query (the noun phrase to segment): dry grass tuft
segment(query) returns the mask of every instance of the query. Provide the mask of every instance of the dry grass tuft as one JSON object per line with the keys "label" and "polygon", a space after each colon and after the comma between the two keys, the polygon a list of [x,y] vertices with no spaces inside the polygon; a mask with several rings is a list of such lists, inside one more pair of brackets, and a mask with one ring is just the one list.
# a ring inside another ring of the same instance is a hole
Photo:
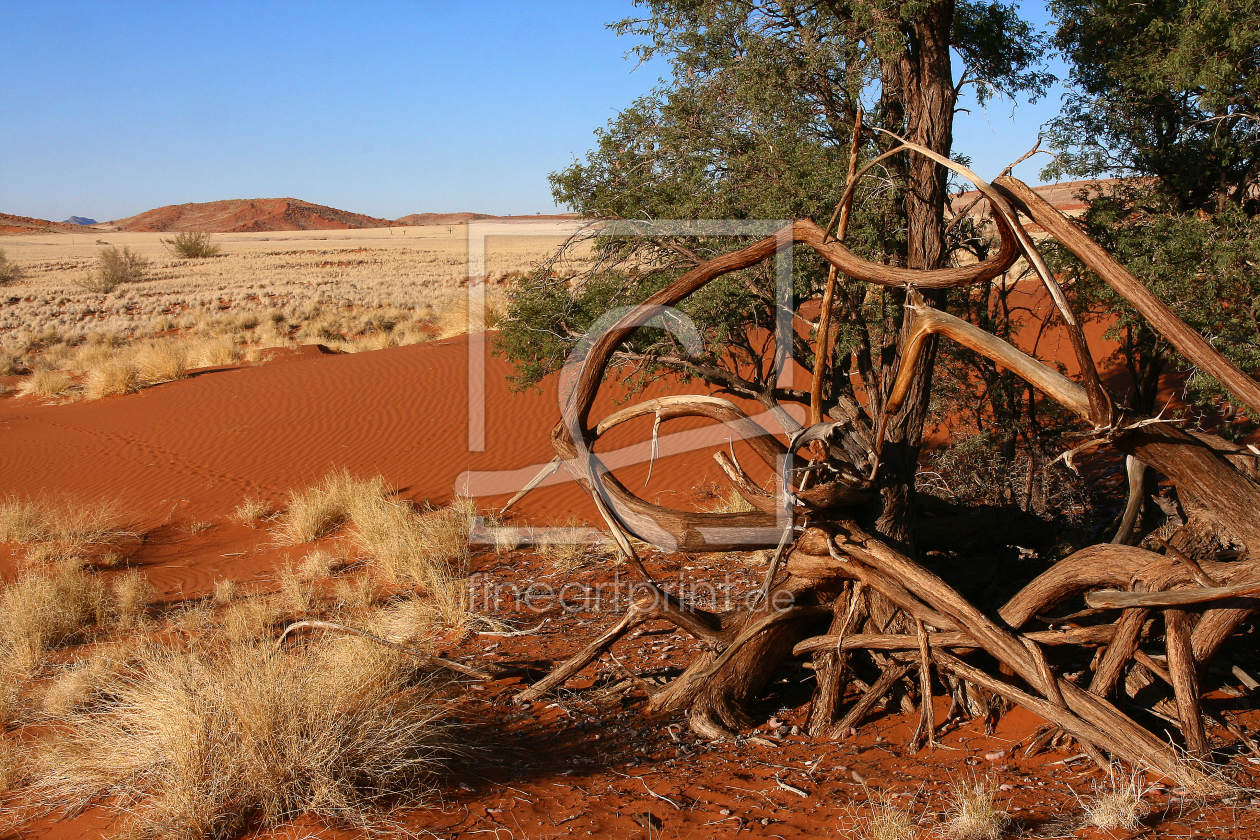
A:
{"label": "dry grass tuft", "polygon": [[353,511],[353,537],[390,583],[408,583],[424,587],[439,613],[450,626],[463,626],[468,620],[466,597],[457,577],[468,555],[468,539],[475,510],[470,500],[458,498],[448,507],[418,512],[405,503],[380,496],[366,500]]}
{"label": "dry grass tuft", "polygon": [[9,260],[2,249],[0,249],[0,286],[8,285],[24,279],[25,273],[21,267]]}
{"label": "dry grass tuft", "polygon": [[707,512],[718,513],[741,513],[753,511],[757,509],[751,504],[733,487],[728,487],[720,498],[702,508]]}
{"label": "dry grass tuft", "polygon": [[270,516],[273,512],[269,504],[259,497],[248,497],[235,508],[231,515],[232,520],[240,524],[250,527],[257,527],[260,522]]}
{"label": "dry grass tuft", "polygon": [[28,570],[0,593],[0,614],[6,618],[0,626],[0,653],[14,668],[31,669],[36,667],[45,652],[66,642],[93,625],[102,623],[106,617],[108,600],[103,585],[95,576],[69,567],[60,567],[52,575]]}
{"label": "dry grass tuft", "polygon": [[[303,543],[324,537],[347,525],[356,546],[370,559],[372,567],[392,585],[405,584],[422,587],[431,598],[439,615],[452,626],[463,626],[468,619],[465,594],[457,579],[468,556],[468,541],[477,509],[470,499],[457,498],[449,507],[416,511],[408,502],[392,498],[381,476],[365,480],[353,478],[345,469],[332,471],[319,485],[291,493],[288,505],[277,521],[276,543],[283,545]],[[361,603],[362,593],[338,590],[337,597],[345,603]]]}
{"label": "dry grass tuft", "polygon": [[112,586],[114,616],[119,625],[125,627],[133,627],[142,623],[149,603],[157,594],[147,578],[137,570],[133,569],[115,579]]}
{"label": "dry grass tuft", "polygon": [[147,383],[153,384],[186,378],[188,367],[188,348],[182,341],[168,340],[150,341],[139,346],[132,356],[132,360],[138,371],[140,377]]}
{"label": "dry grass tuft", "polygon": [[291,493],[287,506],[279,518],[276,537],[278,544],[289,545],[309,542],[331,534],[351,519],[353,510],[371,506],[378,500],[384,501],[385,486],[381,477],[365,480],[354,479],[345,468],[329,473],[319,485]]}
{"label": "dry grass tuft", "polygon": [[1140,827],[1142,819],[1149,813],[1149,806],[1143,798],[1143,785],[1137,773],[1124,773],[1121,768],[1113,764],[1106,785],[1094,784],[1093,796],[1083,803],[1085,811],[1085,824],[1106,831],[1117,829],[1133,831]]}
{"label": "dry grass tuft", "polygon": [[0,738],[0,796],[17,786],[24,776],[24,766],[23,755],[17,746],[6,739]]}
{"label": "dry grass tuft", "polygon": [[244,644],[270,637],[274,628],[281,618],[280,610],[271,598],[253,598],[248,600],[237,600],[230,604],[224,615],[223,624],[223,631],[227,638],[233,642]]}
{"label": "dry grass tuft", "polygon": [[139,390],[141,383],[140,371],[135,364],[128,359],[111,358],[88,370],[84,378],[84,396],[90,400],[98,399],[106,396],[133,393]]}
{"label": "dry grass tuft", "polygon": [[276,575],[280,587],[279,592],[280,603],[289,614],[301,614],[309,611],[311,604],[311,597],[297,569],[291,564],[287,562],[277,570]]}
{"label": "dry grass tuft", "polygon": [[999,840],[1011,820],[1003,807],[997,802],[999,790],[997,783],[993,778],[958,782],[953,786],[947,824],[945,828],[947,836],[953,840]]}
{"label": "dry grass tuft", "polygon": [[482,322],[480,326],[471,322],[470,314],[475,311],[471,308],[466,294],[458,298],[434,320],[437,338],[443,339],[465,334],[475,331],[488,331],[497,329],[507,313],[501,296],[487,290],[485,296]]}
{"label": "dry grass tuft", "polygon": [[112,502],[82,503],[68,497],[45,497],[32,501],[24,501],[14,496],[0,498],[0,540],[33,546],[28,552],[27,560],[31,562],[60,561],[81,561],[96,553],[103,558],[113,553],[109,548],[122,540],[136,537],[127,527],[119,505]]}
{"label": "dry grass tuft", "polygon": [[338,639],[291,654],[273,654],[269,649],[235,645],[218,655],[148,653],[109,681],[107,702],[90,713],[74,711],[63,718],[64,733],[43,752],[31,792],[38,800],[72,812],[90,803],[102,803],[124,816],[134,837],[188,839],[229,837],[251,823],[269,829],[305,813],[358,830],[379,829],[392,808],[424,802],[440,757],[449,742],[425,686],[402,659],[360,640]]}
{"label": "dry grass tuft", "polygon": [[66,372],[55,370],[36,370],[34,373],[22,380],[17,389],[17,396],[35,396],[47,398],[62,396],[74,388],[74,381]]}
{"label": "dry grass tuft", "polygon": [[76,661],[45,689],[42,700],[43,709],[46,714],[55,718],[62,717],[76,710],[88,708],[101,699],[103,687],[124,663],[108,653],[98,653],[85,660]]}
{"label": "dry grass tuft", "polygon": [[886,792],[876,792],[866,789],[868,809],[867,813],[859,813],[855,811],[853,828],[844,833],[866,840],[912,840],[916,837],[914,817],[909,811],[899,806],[893,796]]}
{"label": "dry grass tuft", "polygon": [[373,615],[370,624],[371,632],[391,642],[415,648],[424,648],[423,642],[427,639],[440,627],[443,617],[436,609],[432,602],[421,599],[408,599],[383,608]]}
{"label": "dry grass tuft", "polygon": [[335,603],[341,608],[352,611],[358,611],[365,610],[371,607],[375,601],[376,592],[373,580],[369,575],[365,574],[352,578],[338,580],[334,590]]}
{"label": "dry grass tuft", "polygon": [[234,364],[241,359],[241,350],[230,336],[216,336],[190,342],[188,346],[188,368],[210,367]]}
{"label": "dry grass tuft", "polygon": [[213,585],[213,600],[215,604],[222,605],[226,605],[231,603],[237,598],[237,584],[235,580],[231,578],[224,578],[215,581]]}
{"label": "dry grass tuft", "polygon": [[592,531],[581,523],[572,515],[557,527],[546,529],[541,537],[535,541],[534,551],[546,560],[551,568],[559,572],[566,573],[582,565],[586,557],[586,551]]}
{"label": "dry grass tuft", "polygon": [[306,581],[314,581],[330,577],[348,566],[350,561],[344,556],[321,549],[316,549],[304,557],[299,566],[299,576]]}

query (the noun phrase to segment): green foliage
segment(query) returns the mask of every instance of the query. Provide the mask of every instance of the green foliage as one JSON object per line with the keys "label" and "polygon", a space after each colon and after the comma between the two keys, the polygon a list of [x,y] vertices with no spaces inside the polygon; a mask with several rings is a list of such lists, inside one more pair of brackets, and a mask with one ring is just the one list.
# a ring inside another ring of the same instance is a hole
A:
{"label": "green foliage", "polygon": [[[670,82],[634,103],[596,133],[596,148],[551,178],[555,200],[586,216],[607,219],[828,219],[843,192],[854,116],[861,105],[867,122],[905,134],[910,88],[897,80],[898,63],[911,47],[916,19],[940,7],[931,3],[753,4],[712,0],[648,0],[643,17],[614,23],[617,32],[640,37],[639,57],[666,56],[674,72]],[[528,386],[559,367],[582,335],[610,306],[636,304],[698,261],[747,245],[748,237],[677,236],[663,243],[622,235],[601,240],[599,271],[580,278],[558,278],[547,265],[511,290],[508,321],[498,339],[498,351],[516,363],[517,386]],[[772,269],[763,266],[723,279],[681,306],[703,335],[703,353],[693,356],[661,331],[643,330],[620,356],[647,374],[669,368],[767,403],[803,397],[801,392],[775,392],[765,360],[778,349],[764,337],[776,317]],[[1043,40],[1005,3],[961,2],[954,5],[952,43],[965,64],[961,84],[976,84],[982,97],[1042,92],[1050,77],[1036,69],[1046,48]],[[906,264],[905,160],[898,157],[861,185],[845,242],[869,259]],[[901,293],[844,282],[837,370],[828,400],[851,394],[848,354],[858,346],[875,353],[874,368],[895,363],[879,353],[895,354],[901,315]],[[827,273],[820,259],[801,249],[794,256],[793,307],[820,292]],[[795,359],[812,365],[811,349],[801,336],[792,337]],[[865,159],[885,149],[889,141],[867,137],[859,154]]]}
{"label": "green foliage", "polygon": [[200,259],[218,256],[221,252],[221,246],[212,242],[210,234],[206,232],[199,232],[187,231],[177,233],[174,237],[160,240],[176,256],[187,259]]}
{"label": "green foliage", "polygon": [[1260,5],[1256,0],[1166,0],[1140,4],[1111,0],[1052,0],[1050,7],[1059,23],[1055,41],[1070,63],[1073,88],[1066,98],[1063,113],[1048,125],[1048,137],[1060,156],[1042,175],[1095,177],[1107,174],[1155,176],[1154,189],[1179,212],[1251,198],[1248,187],[1255,186],[1260,157]]}
{"label": "green foliage", "polygon": [[23,269],[16,264],[9,261],[1,248],[0,250],[0,286],[11,284],[17,282],[23,278],[25,273]]}
{"label": "green foliage", "polygon": [[115,246],[100,251],[95,271],[75,283],[81,287],[92,292],[108,294],[121,285],[141,281],[146,277],[151,264],[150,260],[132,252],[125,246],[121,251]]}
{"label": "green foliage", "polygon": [[[1253,377],[1260,375],[1260,234],[1260,221],[1231,203],[1214,216],[1201,211],[1181,214],[1157,211],[1150,198],[1132,187],[1095,199],[1083,221],[1089,233],[1188,324],[1202,333],[1220,352]],[[1069,290],[1082,310],[1096,319],[1115,319],[1107,334],[1120,345],[1112,360],[1126,366],[1135,385],[1129,400],[1141,414],[1154,414],[1161,408],[1156,403],[1160,374],[1170,365],[1190,373],[1188,398],[1209,402],[1228,396],[1214,380],[1193,369],[1140,315],[1061,246],[1046,249],[1053,268],[1066,277]]]}

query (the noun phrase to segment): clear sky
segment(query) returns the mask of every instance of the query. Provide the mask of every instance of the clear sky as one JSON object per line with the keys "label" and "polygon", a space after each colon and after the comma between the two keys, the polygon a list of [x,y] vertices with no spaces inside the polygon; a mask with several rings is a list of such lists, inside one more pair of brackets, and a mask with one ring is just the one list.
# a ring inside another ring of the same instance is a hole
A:
{"label": "clear sky", "polygon": [[[626,54],[635,43],[606,30],[606,23],[635,13],[630,0],[585,0],[581,2],[250,2],[0,2],[0,79],[0,212],[57,220],[76,215],[109,221],[168,204],[222,199],[289,196],[388,219],[418,212],[472,211],[511,215],[553,211],[547,177],[593,145],[592,131],[657,83],[667,70],[663,61],[639,67]],[[990,176],[1033,145],[1040,125],[1058,109],[1058,93],[1035,106],[999,102],[958,117],[954,150],[970,155],[979,174]],[[1041,3],[1029,3],[1024,10],[1030,18],[1045,21]],[[1029,162],[1019,173],[1033,179],[1038,166]]]}

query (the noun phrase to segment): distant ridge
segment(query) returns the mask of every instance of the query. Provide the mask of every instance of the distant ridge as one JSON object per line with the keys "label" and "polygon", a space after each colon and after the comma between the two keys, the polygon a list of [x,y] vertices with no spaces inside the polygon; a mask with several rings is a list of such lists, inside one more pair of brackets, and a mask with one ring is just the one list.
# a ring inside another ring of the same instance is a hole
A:
{"label": "distant ridge", "polygon": [[457,212],[455,213],[419,213],[407,215],[396,220],[400,224],[409,226],[462,224],[472,221],[495,218],[492,215],[468,212]]}
{"label": "distant ridge", "polygon": [[66,224],[79,225],[81,226],[92,225],[97,224],[96,220],[91,218],[72,216],[63,222]]}
{"label": "distant ridge", "polygon": [[338,230],[397,226],[398,222],[363,215],[291,198],[239,199],[165,206],[109,223],[120,230],[142,232],[196,231],[212,233],[317,230]]}
{"label": "distant ridge", "polygon": [[25,234],[55,232],[82,232],[79,225],[0,213],[0,234]]}

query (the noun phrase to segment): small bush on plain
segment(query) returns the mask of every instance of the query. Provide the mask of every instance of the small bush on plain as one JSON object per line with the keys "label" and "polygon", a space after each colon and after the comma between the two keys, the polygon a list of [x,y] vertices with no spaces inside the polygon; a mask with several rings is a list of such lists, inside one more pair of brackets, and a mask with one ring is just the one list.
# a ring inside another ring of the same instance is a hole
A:
{"label": "small bush on plain", "polygon": [[209,233],[188,231],[177,233],[174,237],[160,240],[174,255],[186,259],[200,259],[218,256],[221,252],[221,247],[212,241]]}
{"label": "small bush on plain", "polygon": [[147,276],[151,263],[147,258],[132,252],[125,245],[121,251],[116,246],[103,249],[98,257],[96,269],[90,274],[75,283],[88,291],[105,294],[112,292],[121,285],[141,281]]}
{"label": "small bush on plain", "polygon": [[25,276],[25,272],[21,267],[14,263],[10,262],[2,249],[0,249],[0,286],[11,284],[20,281]]}

